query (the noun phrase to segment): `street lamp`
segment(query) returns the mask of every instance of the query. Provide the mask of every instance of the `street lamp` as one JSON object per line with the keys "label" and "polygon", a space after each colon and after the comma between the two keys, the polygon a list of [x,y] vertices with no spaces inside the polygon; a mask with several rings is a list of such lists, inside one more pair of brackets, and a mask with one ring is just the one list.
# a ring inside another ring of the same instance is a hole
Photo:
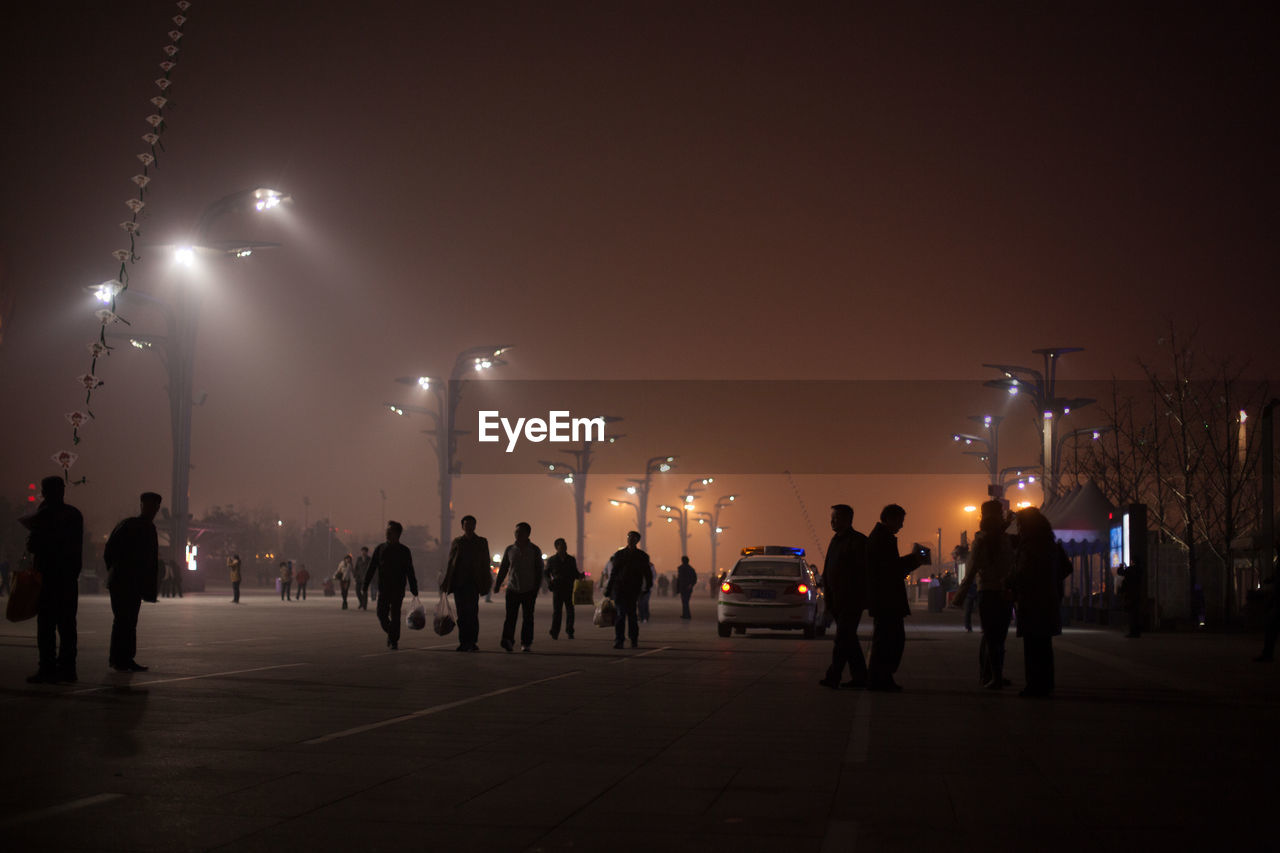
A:
{"label": "street lamp", "polygon": [[713,477],[697,478],[690,481],[683,491],[679,506],[661,505],[657,508],[668,514],[664,517],[667,523],[678,523],[682,555],[688,555],[688,522],[690,512],[695,511],[693,504],[695,500],[704,490],[704,486],[715,482]]}
{"label": "street lamp", "polygon": [[713,507],[713,512],[699,511],[695,513],[699,518],[699,525],[710,524],[711,554],[711,570],[713,574],[717,571],[717,552],[719,535],[729,528],[720,525],[719,520],[720,514],[723,509],[732,505],[739,496],[735,493],[719,497]]}
{"label": "street lamp", "polygon": [[648,525],[647,516],[648,497],[652,483],[652,478],[655,473],[666,473],[672,470],[677,457],[672,455],[651,457],[646,461],[644,478],[634,478],[627,480],[631,485],[621,488],[629,494],[637,497],[637,529],[641,536],[641,540],[638,547],[643,548]]}
{"label": "street lamp", "polygon": [[[166,319],[166,335],[135,334],[129,337],[130,344],[136,349],[156,349],[161,353],[167,372],[172,434],[172,473],[170,509],[170,558],[174,566],[181,566],[185,562],[189,519],[189,485],[191,465],[192,410],[195,404],[193,386],[195,347],[201,304],[199,288],[178,285],[172,304],[131,289],[126,292],[159,307]],[[230,194],[207,206],[198,221],[191,243],[175,249],[174,260],[178,266],[191,267],[205,257],[246,258],[256,249],[276,248],[279,244],[243,241],[222,241],[210,243],[209,229],[225,213],[252,208],[260,212],[273,209],[293,200],[289,194],[260,186]],[[107,295],[103,290],[105,283],[94,290],[100,301]]]}
{"label": "street lamp", "polygon": [[[584,565],[585,514],[590,511],[590,504],[586,499],[586,487],[594,453],[593,446],[595,442],[586,439],[579,450],[567,450],[562,452],[573,458],[573,464],[543,460],[539,460],[538,464],[544,467],[549,475],[560,479],[572,488],[575,508],[576,532],[576,549],[575,556],[580,567]],[[623,418],[616,416],[605,416],[604,420],[606,424],[619,422]],[[610,435],[605,438],[606,443],[613,444],[623,435]]]}
{"label": "street lamp", "polygon": [[[1062,458],[1062,450],[1067,441],[1086,436],[1095,441],[1100,439],[1102,435],[1110,431],[1112,427],[1104,425],[1104,426],[1089,427],[1074,429],[1059,436],[1055,444],[1054,452],[1055,468]],[[1079,472],[1078,461],[1078,454],[1079,442],[1073,441],[1073,469],[1077,476]]]}
{"label": "street lamp", "polygon": [[440,503],[440,530],[438,535],[441,546],[441,559],[447,559],[444,543],[450,540],[453,534],[452,521],[452,478],[461,473],[460,463],[455,460],[458,436],[469,431],[456,429],[456,414],[466,381],[474,374],[507,364],[502,355],[512,347],[505,345],[483,345],[469,348],[458,353],[447,380],[425,375],[396,378],[398,383],[417,387],[420,391],[431,394],[436,402],[434,409],[411,405],[388,403],[383,404],[394,414],[405,417],[410,413],[423,415],[431,419],[434,428],[425,431],[437,456],[438,492]]}
{"label": "street lamp", "polygon": [[641,513],[641,510],[638,504],[632,501],[621,499],[610,499],[610,505],[616,507],[626,505],[631,507],[635,513],[638,526]]}
{"label": "street lamp", "polygon": [[976,456],[987,468],[992,486],[999,486],[999,467],[998,463],[999,443],[999,426],[1004,417],[997,415],[970,415],[969,420],[982,423],[986,431],[986,438],[966,433],[954,433],[952,437],[956,443],[961,443],[966,447],[978,446],[978,451],[962,451],[967,455]]}

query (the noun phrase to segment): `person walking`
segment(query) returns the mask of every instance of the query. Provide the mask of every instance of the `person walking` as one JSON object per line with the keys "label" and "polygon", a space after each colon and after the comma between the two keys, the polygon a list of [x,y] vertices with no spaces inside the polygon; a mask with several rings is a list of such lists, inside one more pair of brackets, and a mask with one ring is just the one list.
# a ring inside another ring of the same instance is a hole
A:
{"label": "person walking", "polygon": [[340,561],[335,572],[334,578],[338,581],[342,600],[342,610],[348,609],[348,596],[354,569],[352,555],[346,554]]}
{"label": "person walking", "polygon": [[306,600],[307,584],[310,578],[310,574],[303,562],[299,561],[294,577],[297,583],[296,601]]}
{"label": "person walking", "polygon": [[[833,536],[827,549],[822,576],[826,610],[835,620],[836,628],[830,664],[819,684],[832,689],[866,687],[868,679],[867,666],[857,632],[862,613],[866,607],[868,586],[867,537],[853,528],[854,509],[846,503],[831,506],[830,524]],[[847,666],[851,679],[842,685],[841,680]]]}
{"label": "person walking", "polygon": [[386,541],[375,548],[362,586],[367,591],[372,580],[376,578],[380,588],[376,611],[380,624],[387,636],[387,647],[396,650],[401,630],[401,614],[406,582],[413,597],[418,597],[418,585],[409,548],[399,542],[404,528],[397,521],[388,521],[386,532]]}
{"label": "person walking", "polygon": [[506,615],[503,626],[500,644],[507,652],[513,652],[516,617],[521,616],[521,652],[530,652],[534,631],[534,607],[544,571],[544,564],[540,548],[530,541],[531,527],[527,522],[519,522],[515,529],[515,542],[507,547],[502,557],[494,589],[495,593],[501,591],[504,580],[510,577],[506,598]]}
{"label": "person walking", "polygon": [[279,565],[279,576],[280,582],[281,600],[291,601],[291,587],[293,576],[292,567],[288,561],[281,561]]}
{"label": "person walking", "polygon": [[868,537],[867,547],[868,583],[868,609],[874,621],[871,657],[868,667],[867,689],[881,691],[899,691],[903,688],[893,678],[899,667],[905,647],[905,617],[910,616],[905,577],[925,561],[918,553],[899,555],[897,537],[905,522],[906,510],[897,504],[889,504],[882,511],[879,520]]}
{"label": "person walking", "polygon": [[688,555],[683,555],[681,564],[676,570],[675,589],[681,600],[682,608],[681,619],[691,620],[690,600],[697,584],[697,571],[691,566]]}
{"label": "person walking", "polygon": [[63,477],[51,476],[41,480],[42,502],[33,514],[19,520],[28,530],[27,550],[32,554],[34,569],[40,573],[41,583],[37,620],[38,671],[26,679],[28,683],[76,682],[77,638],[78,578],[81,573],[84,529],[82,513],[65,502],[65,483]]}
{"label": "person walking", "polygon": [[567,544],[565,539],[557,538],[554,543],[555,553],[547,559],[545,569],[548,587],[553,597],[553,613],[550,634],[553,640],[558,639],[562,622],[562,610],[564,614],[564,625],[568,639],[574,639],[575,609],[573,598],[573,588],[576,581],[586,577],[579,569],[575,557],[567,553]]}
{"label": "person walking", "polygon": [[1051,637],[1062,632],[1060,607],[1064,580],[1072,571],[1072,566],[1060,544],[1055,541],[1051,524],[1038,509],[1031,507],[1019,511],[1016,515],[1019,536],[1014,561],[1014,570],[1009,582],[1014,592],[1017,615],[1017,635],[1023,639],[1026,687],[1018,694],[1023,697],[1047,698],[1055,688],[1055,670]]}
{"label": "person walking", "polygon": [[368,599],[367,594],[361,584],[362,579],[367,575],[371,557],[367,546],[362,546],[360,556],[356,558],[354,566],[354,575],[359,610],[367,610]]}
{"label": "person walking", "polygon": [[232,603],[238,604],[240,600],[240,586],[242,578],[241,569],[241,561],[238,554],[232,554],[227,561],[228,568],[233,591],[233,596]]}
{"label": "person walking", "polygon": [[107,583],[113,617],[108,658],[109,667],[120,672],[144,672],[149,668],[136,662],[136,627],[142,601],[155,602],[157,597],[156,582],[159,566],[158,538],[154,520],[163,499],[156,492],[144,492],[140,497],[140,514],[118,523],[107,540],[103,555],[108,571]]}
{"label": "person walking", "polygon": [[969,598],[976,594],[982,634],[979,650],[979,684],[986,689],[1000,689],[1010,683],[1003,677],[1007,635],[1012,616],[1012,595],[1007,586],[1014,569],[1014,552],[1012,541],[1006,532],[1008,521],[1004,514],[1004,505],[998,499],[982,503],[979,529],[971,549],[971,568],[953,597],[952,606],[961,606],[962,600],[967,611]]}
{"label": "person walking", "polygon": [[627,545],[613,554],[611,560],[612,568],[604,593],[605,597],[612,599],[616,606],[614,649],[624,648],[624,637],[629,635],[631,648],[637,648],[639,632],[637,607],[640,596],[651,582],[649,569],[651,562],[648,554],[637,547],[642,535],[636,531],[630,531],[627,535]]}
{"label": "person walking", "polygon": [[490,571],[490,553],[487,539],[476,534],[477,519],[469,514],[461,519],[462,535],[452,540],[444,578],[439,586],[442,593],[453,594],[460,642],[456,650],[462,652],[478,651],[479,622],[478,617],[480,596],[489,594],[492,587],[492,575]]}

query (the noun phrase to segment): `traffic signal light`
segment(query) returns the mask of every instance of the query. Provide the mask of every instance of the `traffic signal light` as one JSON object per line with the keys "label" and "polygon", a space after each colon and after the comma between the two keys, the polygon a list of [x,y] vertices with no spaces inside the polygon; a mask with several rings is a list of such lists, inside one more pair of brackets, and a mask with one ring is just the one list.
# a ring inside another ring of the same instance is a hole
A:
{"label": "traffic signal light", "polygon": [[29,503],[35,503],[37,499],[36,496],[36,483],[29,483],[27,487],[27,496],[26,501]]}

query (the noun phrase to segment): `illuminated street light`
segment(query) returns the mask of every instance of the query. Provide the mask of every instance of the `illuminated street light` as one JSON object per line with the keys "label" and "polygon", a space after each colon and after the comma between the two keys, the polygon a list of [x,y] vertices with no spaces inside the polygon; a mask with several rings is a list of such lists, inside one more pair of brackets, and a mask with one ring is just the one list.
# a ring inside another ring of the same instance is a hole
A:
{"label": "illuminated street light", "polygon": [[977,445],[983,450],[977,451],[965,451],[965,454],[977,457],[987,468],[991,486],[999,485],[999,466],[998,462],[999,446],[999,428],[1004,416],[992,415],[971,415],[968,419],[983,424],[986,431],[986,437],[965,433],[954,433],[952,437],[954,441],[968,447]]}
{"label": "illuminated street light", "polygon": [[[585,514],[590,511],[590,503],[585,499],[589,473],[593,459],[595,442],[586,439],[580,449],[561,451],[573,458],[574,464],[539,460],[538,464],[546,468],[550,476],[560,477],[564,483],[571,486],[573,490],[576,526],[576,547],[575,556],[580,566],[584,565]],[[623,418],[616,416],[606,416],[602,419],[608,424],[620,422]],[[612,444],[620,435],[615,435],[607,437],[606,442]]]}
{"label": "illuminated street light", "polygon": [[649,458],[645,464],[643,477],[630,479],[627,486],[619,488],[628,494],[637,498],[637,530],[642,537],[638,547],[644,548],[649,523],[647,519],[648,500],[654,474],[670,472],[674,467],[677,457],[673,455],[663,455]]}

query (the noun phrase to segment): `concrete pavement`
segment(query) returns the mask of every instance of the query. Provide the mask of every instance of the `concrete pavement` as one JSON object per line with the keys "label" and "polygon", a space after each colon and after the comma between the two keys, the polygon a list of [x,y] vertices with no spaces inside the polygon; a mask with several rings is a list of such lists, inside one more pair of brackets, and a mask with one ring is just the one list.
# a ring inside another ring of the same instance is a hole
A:
{"label": "concrete pavement", "polygon": [[1279,756],[1274,737],[1280,669],[1252,663],[1256,637],[1153,634],[1127,641],[1117,630],[1072,627],[1055,643],[1059,690],[1051,701],[1019,699],[1021,643],[1011,638],[1008,670],[1015,687],[998,693],[976,689],[978,632],[964,633],[959,612],[912,615],[898,695],[819,688],[831,643],[764,631],[720,640],[707,594],[695,596],[693,621],[678,620],[678,600],[657,598],[638,650],[613,650],[611,630],[595,629],[581,607],[575,641],[548,637],[550,599],[540,597],[533,653],[505,653],[497,646],[503,607],[481,603],[481,653],[456,653],[456,637],[404,630],[399,652],[387,651],[373,611],[340,610],[335,597],[288,603],[265,591],[247,590],[238,606],[219,590],[142,607],[138,659],[152,670],[130,676],[105,669],[111,610],[105,596],[81,597],[79,684],[31,687],[22,680],[35,669],[34,621],[0,627],[0,838],[9,850],[370,850],[548,851],[1186,849],[1233,840],[1258,850]]}

